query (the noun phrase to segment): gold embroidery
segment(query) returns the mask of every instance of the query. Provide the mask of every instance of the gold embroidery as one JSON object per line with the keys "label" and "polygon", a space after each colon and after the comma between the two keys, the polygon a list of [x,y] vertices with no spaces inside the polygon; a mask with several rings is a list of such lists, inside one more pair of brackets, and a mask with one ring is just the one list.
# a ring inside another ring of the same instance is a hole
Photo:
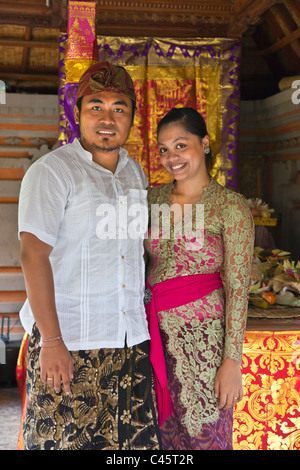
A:
{"label": "gold embroidery", "polygon": [[[245,198],[220,186],[216,181],[212,180],[210,185],[198,202],[204,204],[204,244],[198,251],[187,251],[184,238],[176,239],[176,227],[170,221],[170,235],[169,239],[151,238],[151,225],[145,246],[149,256],[149,263],[147,273],[148,282],[152,285],[164,280],[180,276],[222,271],[224,282],[224,293],[219,289],[202,298],[181,307],[158,313],[161,330],[164,334],[166,351],[174,360],[174,373],[181,385],[180,401],[185,409],[184,423],[190,435],[195,437],[200,431],[203,423],[213,422],[218,419],[219,413],[214,393],[214,383],[216,372],[222,361],[226,356],[241,362],[247,314],[249,284],[254,236],[253,221]],[[149,189],[149,209],[151,221],[151,204],[171,204],[172,183]],[[165,221],[169,216],[167,212],[161,215],[160,222]]]}

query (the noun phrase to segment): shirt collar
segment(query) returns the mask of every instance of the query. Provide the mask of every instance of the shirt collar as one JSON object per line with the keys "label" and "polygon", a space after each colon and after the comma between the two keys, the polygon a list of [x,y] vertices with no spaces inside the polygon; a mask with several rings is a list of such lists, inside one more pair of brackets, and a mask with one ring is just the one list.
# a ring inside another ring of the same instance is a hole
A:
{"label": "shirt collar", "polygon": [[[73,142],[74,145],[76,150],[79,157],[94,164],[98,168],[102,170],[110,173],[110,171],[105,169],[106,168],[101,167],[101,165],[95,163],[93,160],[91,152],[85,150],[81,144],[79,139],[75,138]],[[128,153],[126,149],[122,147],[121,146],[119,153],[119,157],[117,167],[115,173],[115,174],[122,170],[126,164],[128,160]]]}

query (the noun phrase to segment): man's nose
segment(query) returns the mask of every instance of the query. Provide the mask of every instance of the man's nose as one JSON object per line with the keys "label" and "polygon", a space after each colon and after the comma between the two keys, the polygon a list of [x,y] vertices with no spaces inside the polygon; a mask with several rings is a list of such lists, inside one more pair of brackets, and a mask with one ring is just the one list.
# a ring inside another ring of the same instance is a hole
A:
{"label": "man's nose", "polygon": [[99,118],[100,122],[102,122],[106,124],[110,124],[114,123],[114,114],[112,110],[108,109],[103,109],[101,113],[100,114]]}

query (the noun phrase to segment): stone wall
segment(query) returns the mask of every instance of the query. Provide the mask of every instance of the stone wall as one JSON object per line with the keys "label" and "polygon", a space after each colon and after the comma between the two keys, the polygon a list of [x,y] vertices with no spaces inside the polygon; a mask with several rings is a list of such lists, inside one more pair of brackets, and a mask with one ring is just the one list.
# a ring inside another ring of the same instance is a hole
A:
{"label": "stone wall", "polygon": [[264,100],[241,102],[239,155],[241,184],[241,191],[248,197],[261,197],[275,209],[279,220],[277,231],[278,248],[291,252],[294,260],[300,259],[300,125],[300,100],[295,100],[295,89],[290,88]]}

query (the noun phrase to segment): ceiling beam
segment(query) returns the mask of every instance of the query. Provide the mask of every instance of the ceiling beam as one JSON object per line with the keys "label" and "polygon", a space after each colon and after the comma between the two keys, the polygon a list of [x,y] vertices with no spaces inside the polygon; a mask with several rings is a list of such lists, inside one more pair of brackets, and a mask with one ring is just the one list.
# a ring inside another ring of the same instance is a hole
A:
{"label": "ceiling beam", "polygon": [[283,0],[244,0],[236,3],[240,4],[240,8],[236,14],[232,15],[231,22],[229,30],[229,34],[242,36],[249,28],[251,26],[255,25],[260,22],[262,15],[271,7],[275,4],[280,2]]}
{"label": "ceiling beam", "polygon": [[13,1],[6,1],[0,0],[0,24],[13,25],[20,25],[33,27],[56,28],[63,28],[67,26],[67,0],[51,0],[50,2],[46,2],[46,0],[25,1],[21,3]]}
{"label": "ceiling beam", "polygon": [[6,15],[19,15],[46,16],[51,16],[51,8],[46,5],[46,1],[42,2],[35,2],[35,4],[28,3],[24,3],[20,4],[19,2],[14,2],[1,2],[0,5],[1,10],[1,14]]}
{"label": "ceiling beam", "polygon": [[1,79],[6,80],[12,80],[33,81],[39,81],[48,82],[46,81],[57,82],[59,81],[58,75],[46,75],[35,73],[36,74],[31,74],[27,73],[27,74],[18,73],[2,72],[1,70]]}
{"label": "ceiling beam", "polygon": [[19,39],[0,39],[0,46],[11,47],[26,47],[35,48],[33,47],[40,48],[58,48],[58,42],[56,41],[46,41]]}
{"label": "ceiling beam", "polygon": [[[29,51],[27,44],[25,47],[23,47],[22,61],[21,66],[21,73],[25,73],[26,71],[28,59]],[[28,43],[29,42],[31,35],[31,28],[27,26],[25,30],[25,39]]]}
{"label": "ceiling beam", "polygon": [[196,1],[198,2],[187,0],[176,1],[146,0],[147,1],[140,0],[137,7],[137,2],[133,0],[97,0],[96,12],[111,11],[109,12],[124,11],[140,14],[143,12],[148,13],[157,13],[161,14],[163,12],[183,14],[188,12],[193,14],[197,13],[203,15],[203,14],[222,15],[231,15],[234,13],[235,9],[234,1],[222,0],[213,2],[209,1]]}
{"label": "ceiling beam", "polygon": [[300,27],[294,31],[267,48],[261,51],[262,56],[263,55],[268,55],[273,53],[295,41],[300,38]]}

